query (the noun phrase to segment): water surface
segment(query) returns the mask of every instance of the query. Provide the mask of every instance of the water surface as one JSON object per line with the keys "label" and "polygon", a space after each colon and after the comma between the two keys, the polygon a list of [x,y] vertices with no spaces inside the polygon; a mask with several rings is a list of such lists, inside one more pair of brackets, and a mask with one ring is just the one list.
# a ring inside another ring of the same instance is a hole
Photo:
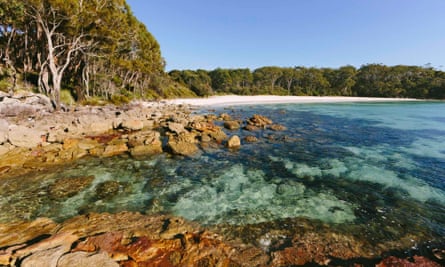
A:
{"label": "water surface", "polygon": [[[254,114],[262,114],[287,127],[283,133],[264,130],[253,132],[238,130],[228,134],[255,135],[261,140],[257,143],[244,143],[239,150],[207,149],[197,158],[172,157],[165,154],[138,160],[127,157],[118,157],[103,159],[89,158],[55,171],[11,179],[0,179],[0,219],[2,223],[45,216],[60,221],[76,215],[94,211],[99,212],[137,211],[148,214],[173,214],[212,227],[222,227],[228,233],[260,225],[268,232],[268,227],[285,228],[289,220],[320,223],[343,233],[352,233],[373,244],[384,241],[396,243],[409,238],[414,245],[418,242],[445,242],[445,102],[414,102],[403,103],[289,104],[235,107],[216,110],[217,114],[225,112],[236,118],[245,119]],[[60,179],[81,176],[94,175],[92,183],[73,196],[57,199],[50,197],[48,188]],[[106,196],[97,193],[107,180],[119,185]]]}

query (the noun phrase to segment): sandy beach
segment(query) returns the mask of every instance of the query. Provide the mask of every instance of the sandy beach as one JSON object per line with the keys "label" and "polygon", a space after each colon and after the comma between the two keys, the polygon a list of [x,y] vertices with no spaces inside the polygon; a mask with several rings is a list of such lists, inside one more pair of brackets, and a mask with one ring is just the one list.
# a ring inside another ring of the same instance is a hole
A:
{"label": "sandy beach", "polygon": [[325,96],[318,97],[316,96],[286,96],[264,95],[249,96],[229,95],[224,96],[213,96],[205,98],[181,98],[169,100],[166,103],[173,104],[186,104],[196,106],[219,106],[242,105],[269,104],[301,103],[332,103],[355,102],[383,102],[406,101],[419,101],[415,99],[405,98],[382,98],[360,97]]}

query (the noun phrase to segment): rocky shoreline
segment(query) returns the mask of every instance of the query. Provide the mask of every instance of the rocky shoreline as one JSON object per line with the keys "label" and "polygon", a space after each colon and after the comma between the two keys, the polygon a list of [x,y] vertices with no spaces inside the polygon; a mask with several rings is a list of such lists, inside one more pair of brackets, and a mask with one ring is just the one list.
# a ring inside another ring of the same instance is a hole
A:
{"label": "rocky shoreline", "polygon": [[[382,251],[382,255],[373,255],[353,236],[333,232],[322,225],[300,226],[304,221],[299,221],[286,239],[281,239],[282,233],[267,233],[259,243],[249,242],[226,236],[216,229],[206,228],[183,219],[164,215],[150,216],[132,212],[122,212],[117,214],[93,213],[78,216],[59,223],[46,218],[0,224],[0,266],[288,266],[311,265],[345,266],[439,266],[444,263],[445,255],[442,244],[433,250],[430,258],[414,255],[403,255]],[[228,114],[197,114],[190,106],[174,105],[163,102],[144,103],[137,102],[121,107],[112,106],[94,107],[72,107],[61,112],[54,112],[49,100],[45,96],[33,94],[8,95],[2,94],[0,98],[0,178],[16,176],[19,180],[21,174],[36,172],[55,166],[67,164],[85,157],[109,157],[120,155],[138,158],[161,153],[182,157],[193,157],[208,149],[236,149],[244,143],[259,141],[255,132],[266,128],[271,131],[284,131],[284,127],[261,115],[254,115],[249,118],[233,118]],[[84,177],[77,183],[60,183],[48,189],[55,198],[68,196],[89,181],[90,177]],[[233,133],[242,128],[246,133],[240,136]],[[76,185],[77,188],[70,188],[65,185]]]}

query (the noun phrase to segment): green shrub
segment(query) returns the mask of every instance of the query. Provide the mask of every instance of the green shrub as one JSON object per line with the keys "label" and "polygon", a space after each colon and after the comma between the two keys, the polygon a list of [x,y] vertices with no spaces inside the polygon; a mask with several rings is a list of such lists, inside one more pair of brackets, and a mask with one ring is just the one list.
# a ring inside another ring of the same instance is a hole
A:
{"label": "green shrub", "polygon": [[127,104],[131,101],[130,97],[120,94],[113,94],[110,99],[110,102],[114,104],[115,105],[120,105]]}
{"label": "green shrub", "polygon": [[1,80],[0,81],[0,91],[7,92],[8,92],[9,88],[13,85],[7,80],[9,79],[3,79]]}
{"label": "green shrub", "polygon": [[65,104],[66,105],[70,106],[75,104],[75,100],[70,91],[70,90],[63,89],[60,93],[60,97],[61,103]]}

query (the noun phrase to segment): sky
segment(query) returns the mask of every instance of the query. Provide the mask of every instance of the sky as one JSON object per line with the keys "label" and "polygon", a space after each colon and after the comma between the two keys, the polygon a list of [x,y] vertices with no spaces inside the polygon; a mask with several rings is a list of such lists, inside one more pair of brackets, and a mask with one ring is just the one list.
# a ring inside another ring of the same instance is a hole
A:
{"label": "sky", "polygon": [[365,64],[404,65],[430,66],[439,69],[445,70],[445,0],[188,0],[127,0],[135,16],[144,23],[160,44],[162,55],[166,61],[166,70],[179,69],[201,69],[212,70],[216,68],[248,68],[253,69],[265,66],[291,67],[296,66],[337,68],[341,66],[350,65],[358,67]]}

